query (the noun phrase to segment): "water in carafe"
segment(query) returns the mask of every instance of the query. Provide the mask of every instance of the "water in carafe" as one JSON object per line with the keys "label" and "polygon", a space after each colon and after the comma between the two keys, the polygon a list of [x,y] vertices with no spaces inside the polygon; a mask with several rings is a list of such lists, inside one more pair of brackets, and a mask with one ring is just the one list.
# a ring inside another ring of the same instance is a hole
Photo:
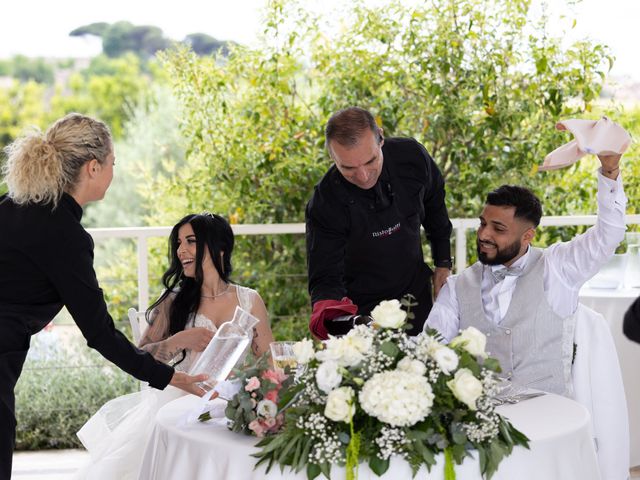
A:
{"label": "water in carafe", "polygon": [[225,380],[231,371],[243,358],[252,339],[253,329],[259,320],[255,317],[240,307],[236,307],[233,320],[223,323],[202,354],[189,371],[189,375],[206,374],[210,377],[198,385],[206,390],[210,390],[219,382]]}

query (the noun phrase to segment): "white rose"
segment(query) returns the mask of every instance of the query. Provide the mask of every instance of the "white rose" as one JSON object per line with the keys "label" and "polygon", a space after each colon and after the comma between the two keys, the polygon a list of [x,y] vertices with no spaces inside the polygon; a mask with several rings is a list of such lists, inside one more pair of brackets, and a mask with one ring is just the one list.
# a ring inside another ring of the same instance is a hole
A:
{"label": "white rose", "polygon": [[426,367],[424,363],[418,360],[415,360],[408,357],[404,357],[399,363],[398,361],[397,369],[399,370],[418,375],[424,375],[426,372]]}
{"label": "white rose", "polygon": [[315,357],[320,361],[324,361],[331,360],[338,362],[342,355],[343,346],[342,343],[342,337],[336,337],[329,334],[329,338],[323,342],[323,349],[315,353]]}
{"label": "white rose", "polygon": [[373,338],[372,329],[366,326],[360,325],[349,331],[349,333],[345,336],[351,344],[361,353],[366,354],[370,351],[373,343]]}
{"label": "white rose", "polygon": [[349,423],[355,411],[354,398],[354,390],[350,387],[341,387],[331,391],[328,396],[324,413],[326,417],[334,421]]}
{"label": "white rose", "polygon": [[272,418],[276,416],[277,412],[277,405],[273,401],[265,399],[258,402],[256,410],[257,414],[262,417],[267,418]]}
{"label": "white rose", "polygon": [[470,370],[466,368],[463,368],[457,371],[453,379],[447,382],[447,385],[457,399],[464,403],[472,410],[476,410],[476,401],[481,395],[483,390],[482,383],[476,378],[475,378]]}
{"label": "white rose", "polygon": [[320,364],[315,375],[317,384],[320,389],[326,393],[328,393],[338,386],[342,380],[342,375],[338,372],[339,365],[334,360],[327,360]]}
{"label": "white rose", "polygon": [[313,341],[308,339],[304,339],[301,341],[297,342],[292,346],[293,352],[299,365],[303,365],[308,363],[314,357],[315,351],[314,353]]}
{"label": "white rose", "polygon": [[457,368],[459,360],[458,356],[452,349],[447,347],[443,345],[441,345],[433,351],[432,356],[441,370],[447,375]]}
{"label": "white rose", "polygon": [[407,314],[401,307],[399,300],[383,300],[371,312],[371,316],[374,320],[374,324],[382,328],[391,328],[396,329],[402,327],[405,322]]}
{"label": "white rose", "polygon": [[487,355],[485,351],[486,345],[486,336],[474,327],[469,327],[464,330],[449,343],[453,347],[460,345],[467,351],[473,355],[482,357],[486,357]]}
{"label": "white rose", "polygon": [[367,342],[367,340],[352,336],[353,337],[346,336],[338,338],[331,338],[325,344],[325,349],[317,353],[316,356],[320,361],[325,361],[329,360],[337,362],[341,366],[347,367],[356,365],[364,359],[364,353],[366,353],[371,345],[371,341]]}

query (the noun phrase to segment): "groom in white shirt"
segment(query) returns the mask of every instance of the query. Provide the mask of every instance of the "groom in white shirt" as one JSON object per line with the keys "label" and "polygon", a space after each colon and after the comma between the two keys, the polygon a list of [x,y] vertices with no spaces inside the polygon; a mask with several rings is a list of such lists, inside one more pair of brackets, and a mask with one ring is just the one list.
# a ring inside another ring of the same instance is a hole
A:
{"label": "groom in white shirt", "polygon": [[624,236],[626,199],[620,175],[620,155],[598,155],[602,166],[598,171],[598,217],[595,225],[569,242],[559,242],[543,250],[530,245],[543,212],[539,200],[531,191],[523,187],[504,185],[488,194],[477,233],[478,262],[456,275],[449,277],[439,294],[424,327],[436,328],[449,342],[461,329],[474,326],[487,336],[487,351],[500,361],[503,376],[517,384],[559,394],[571,394],[571,367],[573,351],[574,314],[578,305],[579,290],[611,257]]}

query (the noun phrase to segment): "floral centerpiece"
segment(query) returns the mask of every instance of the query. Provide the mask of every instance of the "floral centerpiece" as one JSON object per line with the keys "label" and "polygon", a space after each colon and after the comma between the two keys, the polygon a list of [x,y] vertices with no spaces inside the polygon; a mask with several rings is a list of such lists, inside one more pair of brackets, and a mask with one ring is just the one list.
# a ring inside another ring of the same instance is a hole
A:
{"label": "floral centerpiece", "polygon": [[[475,450],[483,477],[490,480],[501,461],[517,445],[528,447],[528,439],[496,411],[492,399],[498,392],[498,362],[485,353],[486,339],[482,333],[471,327],[463,331],[447,346],[441,343],[437,332],[433,331],[411,338],[403,332],[412,303],[410,299],[382,301],[372,312],[373,325],[356,327],[343,337],[333,337],[317,347],[308,339],[293,346],[300,368],[295,380],[272,381],[268,375],[257,373],[250,378],[245,376],[245,388],[230,403],[227,413],[235,430],[250,431],[263,438],[258,442],[257,464],[266,463],[268,471],[275,463],[300,471],[304,468],[310,480],[322,473],[330,479],[332,465],[346,465],[348,479],[355,478],[359,462],[367,462],[372,471],[381,476],[388,470],[391,456],[398,455],[409,463],[415,475],[423,464],[429,469],[436,463],[436,455],[444,452],[446,480],[455,479],[454,467]],[[277,388],[278,408],[274,408],[275,396],[271,394],[269,405],[262,403],[267,418],[273,418],[260,427],[254,423],[260,420],[259,405],[268,396],[259,393],[248,402],[247,395],[258,382],[271,382],[267,389]],[[256,409],[256,416],[243,419],[237,407],[244,403],[245,407]]]}
{"label": "floral centerpiece", "polygon": [[[226,390],[233,393],[225,408],[225,415],[229,420],[228,426],[232,431],[260,437],[276,433],[282,429],[284,419],[284,415],[278,408],[279,396],[281,391],[285,391],[293,384],[293,376],[287,374],[282,370],[273,368],[268,365],[266,353],[254,363],[253,358],[249,357],[242,367],[235,371],[235,376]],[[206,421],[211,419],[211,412],[207,411],[199,416],[199,420]]]}

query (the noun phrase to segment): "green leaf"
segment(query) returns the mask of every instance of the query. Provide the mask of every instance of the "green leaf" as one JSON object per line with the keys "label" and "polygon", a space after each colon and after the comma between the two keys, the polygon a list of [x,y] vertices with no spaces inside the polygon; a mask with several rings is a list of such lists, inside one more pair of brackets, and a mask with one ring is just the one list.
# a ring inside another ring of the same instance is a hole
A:
{"label": "green leaf", "polygon": [[492,371],[500,373],[502,371],[499,362],[496,358],[490,357],[484,360],[483,365],[486,368]]}
{"label": "green leaf", "polygon": [[319,465],[320,467],[320,469],[324,476],[328,479],[330,479],[331,464],[327,462],[323,462]]}
{"label": "green leaf", "polygon": [[340,442],[346,445],[349,444],[351,438],[349,434],[345,432],[341,431],[339,432],[338,433],[338,438]]}
{"label": "green leaf", "polygon": [[281,465],[284,469],[284,465],[294,465],[293,461],[287,458],[290,451],[295,447],[298,442],[298,438],[294,438],[287,442],[284,447],[277,456],[277,460]]}
{"label": "green leaf", "polygon": [[392,358],[396,358],[396,357],[400,352],[400,350],[398,346],[394,343],[390,341],[385,341],[387,342],[383,342],[380,346],[380,351],[381,351],[386,355]]}
{"label": "green leaf", "polygon": [[267,445],[262,448],[261,453],[266,453],[273,452],[289,442],[290,438],[286,433],[282,433],[282,434],[274,436],[272,441]]}
{"label": "green leaf", "polygon": [[372,455],[369,459],[368,463],[370,468],[376,475],[381,476],[386,473],[389,468],[390,463],[389,459],[384,460],[379,458],[377,455]]}
{"label": "green leaf", "polygon": [[313,439],[310,435],[305,437],[306,440],[304,446],[296,471],[300,471],[308,461],[309,457],[309,453],[312,447]]}
{"label": "green leaf", "polygon": [[316,464],[310,463],[309,464],[308,462],[306,471],[308,480],[312,480],[319,476],[322,472],[320,466]]}
{"label": "green leaf", "polygon": [[433,452],[423,443],[419,441],[416,441],[411,443],[422,458],[426,464],[431,465],[435,464],[435,456]]}

